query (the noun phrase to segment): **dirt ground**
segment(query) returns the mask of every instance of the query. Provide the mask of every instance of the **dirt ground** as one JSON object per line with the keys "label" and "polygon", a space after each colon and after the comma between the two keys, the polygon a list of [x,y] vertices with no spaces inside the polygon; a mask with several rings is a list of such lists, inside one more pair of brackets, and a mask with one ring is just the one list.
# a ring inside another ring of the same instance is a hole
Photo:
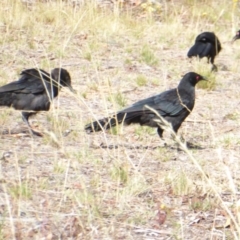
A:
{"label": "dirt ground", "polygon": [[[231,45],[231,40],[239,26],[238,11],[233,9],[231,4],[224,0],[221,6],[212,0],[207,5],[205,1],[194,2],[184,1],[163,1],[160,9],[150,15],[142,8],[120,11],[83,6],[73,6],[65,2],[38,2],[35,6],[5,0],[0,14],[1,47],[0,64],[0,85],[19,79],[20,70],[33,67],[40,67],[48,71],[53,68],[60,66],[67,69],[71,73],[73,86],[77,91],[76,96],[63,88],[59,97],[55,99],[49,112],[42,112],[31,118],[31,125],[36,129],[45,133],[42,138],[29,135],[27,128],[22,121],[20,112],[2,107],[0,109],[0,239],[145,239],[239,239],[240,159],[239,153],[240,131],[239,91],[240,81],[239,63],[240,41]],[[212,84],[209,89],[199,86],[196,90],[196,100],[194,110],[180,128],[179,134],[196,146],[187,152],[181,150],[168,133],[164,134],[165,143],[158,136],[156,130],[136,125],[120,128],[117,133],[109,131],[91,134],[84,133],[84,125],[93,119],[97,119],[113,113],[139,100],[177,86],[182,75],[190,71],[194,71],[207,76]],[[207,64],[206,59],[189,61],[186,55],[196,36],[203,31],[214,31],[220,39],[223,49],[215,60],[219,72],[211,73],[211,66]]]}

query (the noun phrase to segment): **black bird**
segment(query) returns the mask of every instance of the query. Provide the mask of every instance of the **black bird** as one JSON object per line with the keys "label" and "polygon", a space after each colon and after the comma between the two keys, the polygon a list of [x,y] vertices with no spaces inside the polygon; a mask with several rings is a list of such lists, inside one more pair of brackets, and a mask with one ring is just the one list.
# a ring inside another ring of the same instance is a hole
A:
{"label": "black bird", "polygon": [[201,80],[207,80],[202,76],[193,72],[189,72],[182,78],[177,88],[172,89],[155,96],[139,101],[135,103],[131,106],[118,112],[116,115],[99,120],[86,125],[84,129],[88,132],[100,131],[104,129],[108,129],[112,127],[117,125],[117,123],[123,123],[127,125],[134,123],[151,127],[156,128],[161,139],[164,131],[157,123],[156,120],[158,118],[153,112],[146,108],[146,105],[154,109],[166,120],[172,124],[173,130],[177,133],[178,130],[182,123],[191,112],[194,106],[195,100],[195,85]]}
{"label": "black bird", "polygon": [[29,127],[31,132],[36,135],[41,136],[41,134],[31,129],[30,125],[28,120],[30,116],[35,114],[39,111],[48,111],[50,107],[51,102],[58,94],[61,87],[68,87],[72,91],[74,91],[71,85],[71,79],[70,75],[68,71],[62,68],[56,68],[51,71],[51,75],[43,70],[33,68],[24,70],[21,74],[21,78],[17,81],[15,81],[1,87],[0,88],[0,106],[12,107],[17,110],[22,110],[22,117],[24,122],[26,122]]}
{"label": "black bird", "polygon": [[235,33],[237,34],[233,37],[232,42],[232,43],[237,40],[240,39],[240,30],[239,30]]}
{"label": "black bird", "polygon": [[211,62],[212,66],[212,71],[217,71],[217,68],[215,64],[214,65],[214,60],[216,56],[221,50],[222,49],[221,46],[220,42],[216,35],[212,32],[203,32],[197,36],[195,40],[195,44],[192,46],[188,52],[187,56],[190,58],[194,56],[198,56],[200,58],[207,57],[209,64],[209,60]]}

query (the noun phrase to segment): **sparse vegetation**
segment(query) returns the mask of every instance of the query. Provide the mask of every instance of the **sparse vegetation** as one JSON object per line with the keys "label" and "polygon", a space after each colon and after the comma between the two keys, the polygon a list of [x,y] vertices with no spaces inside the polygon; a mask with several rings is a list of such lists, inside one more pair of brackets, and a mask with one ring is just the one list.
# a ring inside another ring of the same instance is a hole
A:
{"label": "sparse vegetation", "polygon": [[141,53],[141,60],[150,66],[156,66],[158,64],[158,60],[155,56],[153,52],[150,48],[150,47],[146,45],[144,46],[143,47]]}
{"label": "sparse vegetation", "polygon": [[117,93],[114,98],[115,98],[115,100],[120,107],[122,108],[126,106],[126,100],[124,96],[122,95],[124,94],[118,93]]}
{"label": "sparse vegetation", "polygon": [[[188,0],[166,1],[162,5],[151,2],[136,1],[135,6],[131,6],[127,0],[106,7],[100,6],[94,0],[78,5],[78,1],[38,1],[2,0],[0,11],[1,52],[0,63],[0,85],[16,80],[22,69],[38,67],[48,70],[61,66],[69,70],[71,74],[73,87],[79,92],[74,96],[66,89],[62,90],[58,99],[55,99],[50,112],[38,114],[31,123],[37,128],[46,132],[44,138],[30,137],[27,131],[22,135],[23,126],[20,113],[11,109],[0,108],[0,172],[1,206],[0,239],[161,239],[240,239],[239,215],[240,209],[239,185],[240,162],[239,153],[240,134],[239,125],[239,86],[240,72],[238,66],[240,42],[236,41],[232,46],[228,43],[239,28],[239,5],[237,1],[192,1]],[[208,78],[209,82],[199,84],[195,106],[190,116],[179,130],[179,135],[183,135],[186,140],[197,145],[199,149],[181,151],[176,143],[170,139],[171,133],[164,133],[166,144],[158,136],[155,129],[138,126],[130,126],[126,129],[121,125],[108,131],[89,135],[83,131],[86,122],[115,112],[136,101],[156,94],[176,86],[181,76],[189,71],[195,71]],[[215,61],[220,71],[211,74],[211,65],[207,64],[205,59],[189,61],[186,55],[197,34],[204,30],[216,32],[224,48]],[[10,129],[13,134],[7,134]]]}
{"label": "sparse vegetation", "polygon": [[138,75],[136,79],[136,81],[137,85],[141,87],[141,86],[145,86],[147,84],[147,80],[145,76],[143,75]]}

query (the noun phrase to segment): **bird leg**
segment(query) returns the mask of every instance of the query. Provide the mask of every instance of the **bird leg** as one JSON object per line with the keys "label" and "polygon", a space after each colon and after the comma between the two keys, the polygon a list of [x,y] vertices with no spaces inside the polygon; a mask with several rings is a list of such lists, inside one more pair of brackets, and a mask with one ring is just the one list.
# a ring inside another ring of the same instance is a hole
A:
{"label": "bird leg", "polygon": [[212,58],[211,57],[210,61],[212,65],[211,71],[213,72],[217,72],[218,70],[217,66],[214,64],[214,59]]}
{"label": "bird leg", "polygon": [[158,126],[157,131],[159,136],[162,140],[164,143],[165,148],[167,145],[167,144],[164,139],[163,136],[163,132],[164,130],[159,127]]}
{"label": "bird leg", "polygon": [[27,125],[29,129],[30,133],[32,133],[34,135],[41,137],[43,136],[40,132],[34,131],[31,127],[28,120],[30,116],[31,116],[35,114],[37,113],[35,112],[22,112],[22,118],[23,120]]}
{"label": "bird leg", "polygon": [[157,131],[159,136],[163,141],[163,130],[159,127],[158,126]]}

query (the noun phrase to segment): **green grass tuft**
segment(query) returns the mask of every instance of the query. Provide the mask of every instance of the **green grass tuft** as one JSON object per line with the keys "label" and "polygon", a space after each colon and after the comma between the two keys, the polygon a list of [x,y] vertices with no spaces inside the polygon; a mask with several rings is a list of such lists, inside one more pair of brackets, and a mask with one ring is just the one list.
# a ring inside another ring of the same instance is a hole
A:
{"label": "green grass tuft", "polygon": [[147,84],[147,80],[145,76],[143,75],[138,75],[135,80],[137,84],[137,85],[141,87],[141,86],[145,86]]}
{"label": "green grass tuft", "polygon": [[149,46],[145,45],[146,46],[143,46],[141,53],[141,61],[145,62],[147,65],[152,66],[157,66],[159,61],[158,60],[155,56],[154,52],[153,52]]}

